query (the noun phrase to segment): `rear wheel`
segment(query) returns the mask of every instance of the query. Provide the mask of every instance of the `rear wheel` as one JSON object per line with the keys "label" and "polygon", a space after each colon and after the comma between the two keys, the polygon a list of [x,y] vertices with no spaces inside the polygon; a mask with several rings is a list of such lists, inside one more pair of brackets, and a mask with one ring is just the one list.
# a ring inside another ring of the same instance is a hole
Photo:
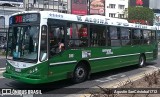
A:
{"label": "rear wheel", "polygon": [[139,63],[138,66],[140,67],[144,67],[146,63],[146,60],[144,55],[141,55],[139,59]]}
{"label": "rear wheel", "polygon": [[81,63],[82,64],[77,65],[74,71],[73,76],[73,82],[75,83],[79,83],[85,81],[88,75],[87,66],[86,68],[85,64]]}

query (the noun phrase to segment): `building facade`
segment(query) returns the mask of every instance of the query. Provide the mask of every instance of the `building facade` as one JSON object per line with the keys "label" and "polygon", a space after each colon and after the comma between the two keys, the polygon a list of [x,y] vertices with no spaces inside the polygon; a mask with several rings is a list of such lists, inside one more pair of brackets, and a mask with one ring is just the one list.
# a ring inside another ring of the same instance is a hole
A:
{"label": "building facade", "polygon": [[24,11],[23,2],[23,0],[1,0],[0,3],[0,44],[5,42],[6,40],[6,34],[8,30],[9,24],[9,19],[10,15],[17,12]]}
{"label": "building facade", "polygon": [[128,0],[105,0],[105,16],[108,17],[123,18],[127,18],[127,12],[128,4]]}

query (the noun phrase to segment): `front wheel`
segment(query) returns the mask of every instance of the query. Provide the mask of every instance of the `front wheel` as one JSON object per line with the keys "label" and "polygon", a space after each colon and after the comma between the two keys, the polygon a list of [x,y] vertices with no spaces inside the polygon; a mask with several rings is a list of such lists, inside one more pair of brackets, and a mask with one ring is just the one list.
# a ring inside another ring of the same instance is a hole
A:
{"label": "front wheel", "polygon": [[146,60],[144,55],[141,55],[139,59],[138,67],[139,66],[140,67],[144,67],[146,63]]}
{"label": "front wheel", "polygon": [[79,83],[85,81],[88,75],[88,72],[86,66],[83,64],[81,64],[77,66],[76,67],[73,74],[73,82],[75,83]]}

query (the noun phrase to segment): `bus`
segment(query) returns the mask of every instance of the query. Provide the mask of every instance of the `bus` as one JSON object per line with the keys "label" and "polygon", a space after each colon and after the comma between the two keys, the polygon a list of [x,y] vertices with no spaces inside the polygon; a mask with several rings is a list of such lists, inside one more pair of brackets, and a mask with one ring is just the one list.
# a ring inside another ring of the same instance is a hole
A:
{"label": "bus", "polygon": [[156,38],[156,27],[152,26],[137,24],[130,23],[124,19],[108,18],[104,16],[94,15],[87,15],[81,16],[77,15],[54,12],[46,11],[26,11],[22,12],[19,12],[12,15],[9,20],[9,26],[7,38],[7,43],[6,66],[6,70],[3,74],[4,77],[18,81],[31,84],[36,84],[47,83],[65,79],[71,79],[75,83],[79,83],[84,81],[88,79],[92,73],[118,68],[131,65],[136,65],[140,67],[143,67],[147,61],[152,61],[157,59],[158,53],[158,48]]}

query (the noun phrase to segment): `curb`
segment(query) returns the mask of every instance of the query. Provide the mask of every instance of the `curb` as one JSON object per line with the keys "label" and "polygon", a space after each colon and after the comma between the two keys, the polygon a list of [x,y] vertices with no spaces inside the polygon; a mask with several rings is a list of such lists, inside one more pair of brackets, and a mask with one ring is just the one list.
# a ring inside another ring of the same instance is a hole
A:
{"label": "curb", "polygon": [[[104,88],[117,88],[122,86],[127,83],[128,80],[133,81],[131,82],[136,81],[143,78],[145,75],[146,74],[151,74],[159,70],[160,70],[160,68],[153,68],[153,69],[143,72],[137,74],[132,76],[127,76],[129,77],[122,78],[118,80],[115,80],[109,83],[105,84],[98,85],[101,87]],[[83,91],[80,91],[79,95],[78,93],[76,94],[72,94],[65,97],[91,97],[91,93],[90,95],[91,92],[88,92],[88,93],[84,91],[89,91],[89,89],[87,89]],[[96,86],[92,87],[90,88],[99,88]]]}
{"label": "curb", "polygon": [[5,69],[7,68],[0,68],[0,78],[4,78],[2,75],[4,71],[5,73]]}
{"label": "curb", "polygon": [[0,56],[0,59],[5,59],[7,57],[3,56]]}
{"label": "curb", "polygon": [[4,67],[5,68],[0,68],[0,71],[7,69]]}

